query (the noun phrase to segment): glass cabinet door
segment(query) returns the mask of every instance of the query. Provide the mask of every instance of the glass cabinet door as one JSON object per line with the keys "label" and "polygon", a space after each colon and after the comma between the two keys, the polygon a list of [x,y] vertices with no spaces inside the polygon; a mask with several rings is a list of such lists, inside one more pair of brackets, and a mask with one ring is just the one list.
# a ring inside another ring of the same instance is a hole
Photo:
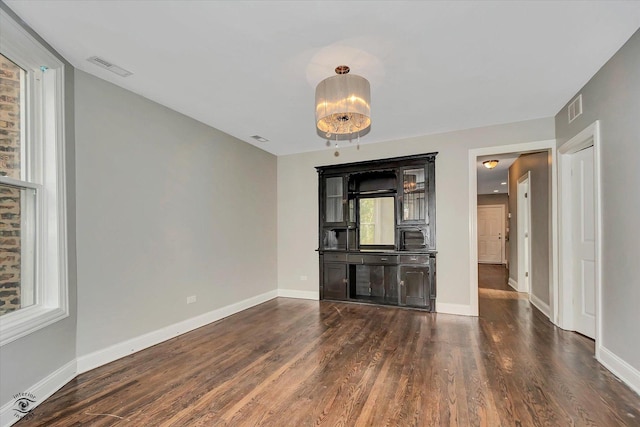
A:
{"label": "glass cabinet door", "polygon": [[344,222],[343,209],[343,200],[344,196],[343,193],[344,189],[342,177],[328,177],[325,182],[325,222],[330,223],[340,223]]}
{"label": "glass cabinet door", "polygon": [[427,201],[425,197],[425,168],[413,168],[411,169],[404,169],[402,175],[403,180],[402,215],[402,221],[409,222],[428,222],[427,217]]}

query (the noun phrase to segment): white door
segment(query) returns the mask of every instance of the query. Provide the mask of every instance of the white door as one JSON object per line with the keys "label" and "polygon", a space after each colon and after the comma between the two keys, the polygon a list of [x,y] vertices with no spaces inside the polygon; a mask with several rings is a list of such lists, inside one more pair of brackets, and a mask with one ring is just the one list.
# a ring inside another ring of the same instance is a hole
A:
{"label": "white door", "polygon": [[594,187],[594,157],[593,146],[575,153],[571,157],[572,175],[571,179],[572,209],[571,227],[572,243],[573,297],[574,319],[574,329],[578,332],[591,338],[595,338],[595,214]]}
{"label": "white door", "polygon": [[491,205],[487,206],[478,206],[477,224],[478,234],[478,263],[491,263],[500,264],[504,262],[504,220],[505,216],[504,211],[504,206],[496,205]]}
{"label": "white door", "polygon": [[530,172],[518,179],[517,190],[517,235],[518,249],[517,253],[518,263],[518,277],[517,290],[520,292],[531,292],[531,238],[531,208],[530,185]]}

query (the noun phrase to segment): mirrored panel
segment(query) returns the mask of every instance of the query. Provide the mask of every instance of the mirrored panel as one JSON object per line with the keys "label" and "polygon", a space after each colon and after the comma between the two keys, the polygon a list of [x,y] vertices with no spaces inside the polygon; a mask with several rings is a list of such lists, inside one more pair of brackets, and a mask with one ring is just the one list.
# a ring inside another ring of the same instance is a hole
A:
{"label": "mirrored panel", "polygon": [[359,243],[361,246],[372,245],[387,245],[394,246],[395,242],[395,210],[394,197],[390,196],[385,197],[369,198],[359,199]]}

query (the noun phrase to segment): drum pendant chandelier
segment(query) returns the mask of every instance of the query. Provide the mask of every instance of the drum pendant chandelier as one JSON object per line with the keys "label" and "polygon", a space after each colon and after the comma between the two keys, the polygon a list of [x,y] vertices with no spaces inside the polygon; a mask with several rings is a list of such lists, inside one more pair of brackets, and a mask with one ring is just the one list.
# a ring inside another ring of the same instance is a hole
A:
{"label": "drum pendant chandelier", "polygon": [[317,85],[315,95],[316,115],[316,123],[318,134],[329,140],[352,140],[369,133],[371,124],[370,111],[370,85],[367,79],[357,75],[349,74],[350,68],[345,65],[340,65],[335,69],[336,75],[325,79]]}

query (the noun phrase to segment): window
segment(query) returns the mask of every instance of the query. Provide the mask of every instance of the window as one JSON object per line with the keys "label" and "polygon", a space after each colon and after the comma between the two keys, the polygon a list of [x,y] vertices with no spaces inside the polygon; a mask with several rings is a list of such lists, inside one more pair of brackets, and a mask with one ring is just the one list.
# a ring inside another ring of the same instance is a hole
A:
{"label": "window", "polygon": [[67,289],[66,213],[65,208],[63,101],[64,64],[0,9],[0,26],[3,30],[0,39],[0,346],[68,316]]}

